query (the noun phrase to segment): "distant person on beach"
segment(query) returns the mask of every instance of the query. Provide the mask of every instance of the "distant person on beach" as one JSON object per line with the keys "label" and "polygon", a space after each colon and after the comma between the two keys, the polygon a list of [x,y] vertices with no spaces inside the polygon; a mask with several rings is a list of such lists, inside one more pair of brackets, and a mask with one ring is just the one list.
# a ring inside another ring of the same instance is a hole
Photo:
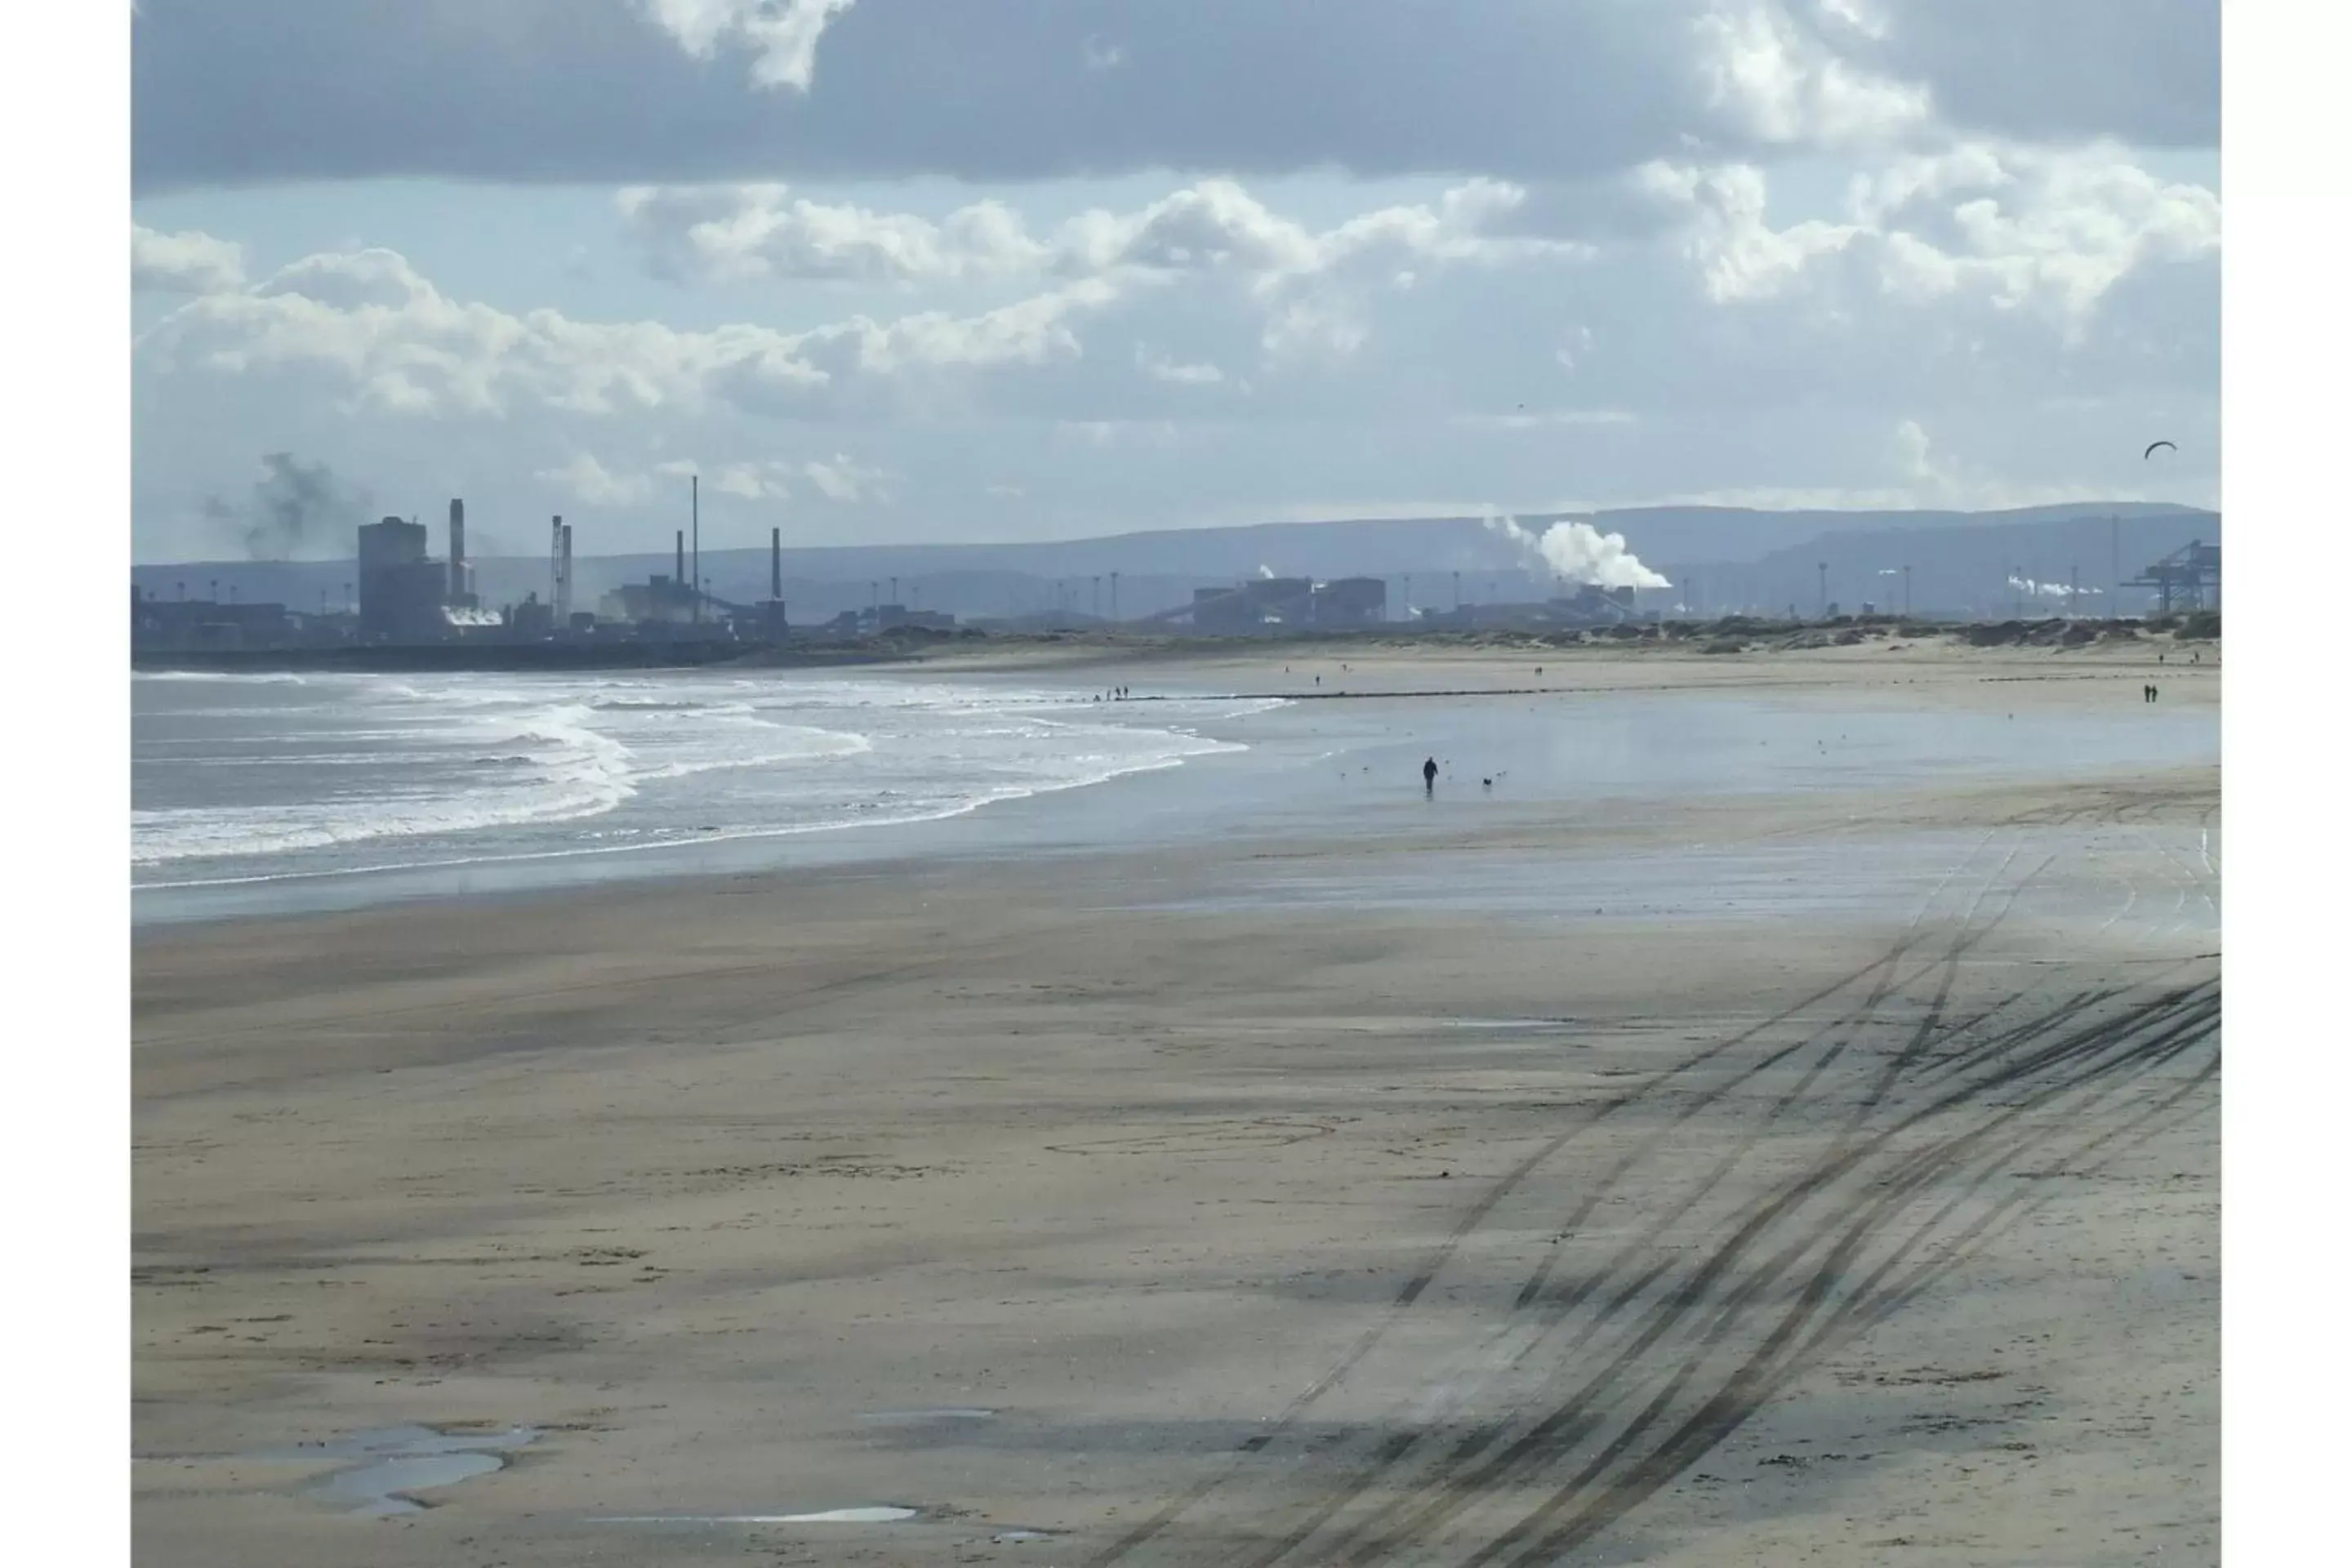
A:
{"label": "distant person on beach", "polygon": [[1425,793],[1433,795],[1433,784],[1439,768],[1433,756],[1425,761],[1422,772],[1424,782]]}

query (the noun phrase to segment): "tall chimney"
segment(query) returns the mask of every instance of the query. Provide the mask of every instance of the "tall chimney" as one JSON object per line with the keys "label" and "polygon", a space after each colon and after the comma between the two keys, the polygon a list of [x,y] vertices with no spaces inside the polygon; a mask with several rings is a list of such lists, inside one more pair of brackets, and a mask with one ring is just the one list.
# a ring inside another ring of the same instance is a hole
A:
{"label": "tall chimney", "polygon": [[676,553],[675,574],[676,581],[682,588],[686,584],[686,531],[678,529],[676,532]]}
{"label": "tall chimney", "polygon": [[690,521],[693,534],[692,563],[694,574],[691,603],[693,618],[698,624],[700,618],[702,584],[699,571],[698,525],[698,474],[691,476],[690,503],[691,509]]}
{"label": "tall chimney", "polygon": [[454,603],[462,600],[466,593],[464,504],[461,499],[453,499],[449,501],[448,597]]}
{"label": "tall chimney", "polygon": [[558,614],[560,620],[567,622],[572,612],[572,526],[565,523],[561,530],[561,548],[562,584],[562,594]]}
{"label": "tall chimney", "polygon": [[781,602],[782,596],[781,527],[772,527],[772,571],[771,601]]}

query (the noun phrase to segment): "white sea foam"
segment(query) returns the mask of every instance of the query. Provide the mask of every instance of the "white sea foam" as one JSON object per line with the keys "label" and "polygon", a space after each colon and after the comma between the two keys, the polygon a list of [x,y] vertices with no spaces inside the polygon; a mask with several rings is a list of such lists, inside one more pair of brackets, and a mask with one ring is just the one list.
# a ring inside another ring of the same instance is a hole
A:
{"label": "white sea foam", "polygon": [[271,684],[307,685],[311,678],[297,672],[275,671],[231,673],[173,670],[135,671],[131,674],[134,682],[150,681],[163,683],[194,682],[259,685]]}
{"label": "white sea foam", "polygon": [[[205,885],[593,855],[943,819],[1003,801],[1088,785],[1236,748],[1171,723],[1127,723],[1080,696],[878,680],[685,677],[338,679],[278,708],[188,708],[134,700],[133,863],[144,885]],[[1269,704],[1223,704],[1192,710],[1171,703],[1150,715],[1156,721],[1234,716]]]}

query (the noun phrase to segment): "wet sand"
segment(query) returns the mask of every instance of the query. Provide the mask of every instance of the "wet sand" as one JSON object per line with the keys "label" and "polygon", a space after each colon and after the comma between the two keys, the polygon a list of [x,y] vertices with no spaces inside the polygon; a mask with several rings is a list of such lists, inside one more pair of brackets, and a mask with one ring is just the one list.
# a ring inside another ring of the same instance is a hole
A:
{"label": "wet sand", "polygon": [[[143,931],[134,950],[134,1510],[142,1563],[2197,1563],[2218,1554],[2218,767],[2182,763],[1842,791],[1691,796],[1144,842],[1129,849],[855,864]],[[1940,660],[1897,699],[1982,712],[1996,675],[2052,712],[2105,712],[2113,692],[2046,658]],[[352,1436],[407,1426],[421,1509],[352,1517],[384,1452]],[[1831,705],[1886,700],[1885,665],[1787,659],[1786,689]],[[2167,678],[2167,700],[2212,702],[2217,678]]]}

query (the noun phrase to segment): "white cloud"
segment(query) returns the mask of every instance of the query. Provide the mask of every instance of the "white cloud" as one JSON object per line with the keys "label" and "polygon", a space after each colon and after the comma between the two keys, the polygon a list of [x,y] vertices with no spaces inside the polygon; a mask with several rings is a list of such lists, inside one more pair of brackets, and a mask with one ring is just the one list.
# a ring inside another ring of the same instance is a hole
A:
{"label": "white cloud", "polygon": [[723,463],[709,473],[708,488],[715,493],[751,501],[789,500],[791,494],[789,465],[773,461]]}
{"label": "white cloud", "polygon": [[837,453],[829,460],[811,459],[803,465],[802,470],[811,484],[828,499],[837,502],[852,503],[869,499],[886,499],[885,482],[892,477],[883,469],[863,466],[845,455]]}
{"label": "white cloud", "polygon": [[1817,0],[1817,10],[1833,27],[1842,28],[1873,42],[1883,42],[1890,36],[1891,28],[1888,19],[1878,10],[1873,0]]}
{"label": "white cloud", "polygon": [[503,416],[514,408],[538,406],[595,416],[662,408],[697,413],[715,403],[754,414],[826,415],[861,398],[887,397],[907,378],[922,373],[974,372],[1075,358],[1080,351],[1071,320],[1110,300],[1107,285],[1084,282],[967,318],[933,310],[883,322],[863,315],[796,333],[746,323],[688,331],[656,321],[586,322],[544,308],[519,315],[445,296],[396,252],[374,250],[306,257],[250,290],[205,296],[183,307],[144,335],[138,345],[153,368],[236,374],[270,371],[319,373],[345,384],[354,406],[389,414]]}
{"label": "white cloud", "polygon": [[1684,239],[1684,253],[1700,267],[1708,297],[1717,301],[1773,298],[1799,278],[1815,258],[1842,251],[1860,232],[1853,226],[1810,219],[1776,231],[1767,222],[1767,188],[1763,171],[1748,164],[1698,168],[1654,163],[1636,173],[1637,184],[1651,195],[1686,209],[1689,223]]}
{"label": "white cloud", "polygon": [[616,197],[625,229],[657,274],[694,281],[809,279],[921,283],[1054,276],[1077,279],[1223,274],[1262,287],[1332,272],[1359,262],[1388,273],[1402,261],[1487,263],[1590,258],[1591,247],[1573,242],[1500,232],[1527,201],[1521,187],[1480,178],[1446,192],[1436,205],[1398,205],[1368,212],[1320,233],[1272,211],[1236,182],[1207,178],[1126,214],[1091,208],[1037,238],[1014,210],[992,200],[960,208],[936,223],[919,216],[793,199],[782,185],[628,187]]}
{"label": "white cloud", "polygon": [[835,17],[851,8],[856,0],[642,0],[644,8],[692,58],[710,59],[723,40],[739,41],[754,54],[751,75],[754,85],[806,92],[813,83],[816,49],[824,31]]}
{"label": "white cloud", "polygon": [[641,504],[652,496],[652,480],[643,474],[616,475],[607,470],[593,454],[577,450],[562,467],[538,470],[534,477],[581,504],[594,507],[623,507]]}
{"label": "white cloud", "polygon": [[2123,279],[2147,266],[2210,258],[2221,246],[2221,198],[2204,186],[2160,181],[2132,162],[2127,151],[2105,143],[2063,150],[1966,142],[1936,154],[1905,156],[1852,181],[1843,221],[1808,219],[1776,229],[1768,219],[1765,175],[1749,164],[1706,168],[1651,164],[1636,174],[1643,190],[1684,214],[1683,246],[1716,302],[1769,299],[1811,279],[1916,304],[1961,296],[2003,310],[2038,309],[2076,340],[2105,297]]}
{"label": "white cloud", "polygon": [[1056,437],[1097,448],[1124,447],[1171,448],[1182,439],[1179,426],[1171,420],[1090,419],[1056,421],[1054,428]]}
{"label": "white cloud", "polygon": [[996,203],[974,204],[935,224],[915,215],[879,213],[856,206],[789,200],[783,186],[756,184],[733,187],[629,187],[616,198],[625,224],[657,275],[683,280],[734,282],[778,278],[930,283],[1042,274],[1048,259],[1046,248],[1024,234],[1018,216]]}
{"label": "white cloud", "polygon": [[752,502],[782,502],[793,500],[797,486],[804,482],[823,500],[841,505],[889,500],[892,472],[838,452],[825,458],[795,461],[773,458],[744,459],[705,465],[689,458],[666,459],[643,469],[611,469],[588,452],[576,451],[563,466],[537,470],[534,477],[579,504],[598,507],[628,507],[645,504],[659,490],[673,489],[682,495],[686,479],[698,475],[704,494]]}
{"label": "white cloud", "polygon": [[1369,338],[1369,328],[1354,311],[1333,300],[1298,300],[1283,308],[1267,322],[1260,340],[1268,363],[1279,366],[1344,361],[1354,355]]}
{"label": "white cloud", "polygon": [[[793,198],[782,185],[630,187],[617,197],[625,229],[656,274],[686,280],[847,279],[915,286],[980,281],[1063,281],[1060,289],[985,318],[997,336],[996,353],[1030,363],[1077,352],[1060,320],[1073,308],[1097,309],[1146,289],[1223,280],[1264,310],[1261,348],[1271,363],[1331,363],[1352,356],[1370,334],[1362,298],[1427,268],[1579,262],[1597,254],[1591,244],[1511,231],[1528,200],[1521,187],[1482,177],[1449,189],[1433,204],[1398,204],[1368,211],[1319,232],[1274,211],[1233,180],[1204,179],[1127,213],[1092,208],[1036,237],[1014,210],[993,201],[968,205],[940,219]],[[918,314],[868,342],[869,363],[935,319]],[[1171,363],[1146,371],[1162,380],[1204,383],[1213,367]]]}
{"label": "white cloud", "polygon": [[1177,363],[1160,352],[1139,343],[1135,349],[1138,367],[1154,380],[1173,384],[1204,385],[1220,384],[1226,379],[1221,368],[1211,363]]}
{"label": "white cloud", "polygon": [[1573,374],[1592,350],[1595,337],[1588,326],[1579,325],[1565,335],[1560,344],[1554,352],[1554,359],[1562,370]]}
{"label": "white cloud", "polygon": [[1930,505],[1948,504],[1962,489],[1955,473],[1935,461],[1932,440],[1920,422],[1906,417],[1895,426],[1895,446],[1906,479],[1911,483],[1915,504]]}
{"label": "white cloud", "polygon": [[1468,414],[1454,416],[1451,423],[1466,427],[1517,431],[1540,428],[1629,426],[1638,422],[1638,416],[1629,410],[1611,408],[1572,408],[1519,409],[1508,414]]}
{"label": "white cloud", "polygon": [[195,230],[164,234],[134,225],[131,230],[131,285],[134,291],[204,294],[236,289],[244,281],[242,246]]}
{"label": "white cloud", "polygon": [[[1895,81],[1867,70],[1837,54],[1819,34],[1801,25],[1780,0],[1721,0],[1694,23],[1711,102],[1744,132],[1767,143],[1829,147],[1885,142],[1928,123],[1932,113],[1931,95],[1924,85]],[[1869,32],[1868,13],[1856,5],[1824,4],[1823,10],[1868,38],[1884,35]]]}

